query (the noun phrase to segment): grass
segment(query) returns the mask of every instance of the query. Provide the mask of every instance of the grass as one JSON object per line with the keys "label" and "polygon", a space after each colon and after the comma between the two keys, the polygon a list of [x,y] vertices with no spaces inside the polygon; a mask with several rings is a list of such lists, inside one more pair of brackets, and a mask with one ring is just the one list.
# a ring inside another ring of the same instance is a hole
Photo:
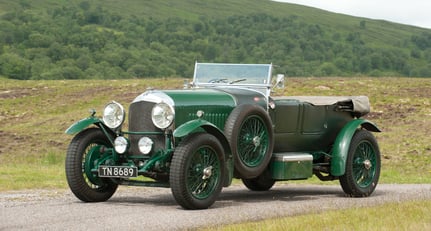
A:
{"label": "grass", "polygon": [[290,217],[284,217],[240,224],[236,224],[218,227],[211,227],[204,230],[213,230],[234,231],[237,230],[281,230],[285,231],[290,230],[294,231],[299,230],[329,230],[333,231],[340,230],[354,230],[358,231],[367,230],[391,231],[402,230],[431,230],[431,201],[412,201],[401,203],[391,203],[369,208],[353,208],[334,211],[326,211],[323,213],[302,215]]}
{"label": "grass", "polygon": [[160,79],[120,81],[113,80],[109,81],[95,81],[91,80],[81,81],[21,81],[1,79],[0,92],[0,138],[1,142],[0,149],[0,191],[36,188],[63,188],[67,187],[65,179],[64,164],[66,149],[72,137],[63,133],[69,126],[80,119],[89,116],[89,110],[93,108],[100,113],[106,103],[114,99],[126,106],[135,97],[149,88],[162,88],[161,85],[172,86],[182,86],[182,79],[164,80]]}
{"label": "grass", "polygon": [[[63,133],[72,123],[89,115],[89,109],[93,108],[100,113],[107,102],[115,100],[123,104],[126,108],[133,99],[148,88],[182,88],[183,79],[171,78],[167,79],[133,79],[121,81],[116,80],[46,81],[21,81],[2,79],[0,87],[0,141],[0,191],[33,188],[65,188],[64,160],[67,147],[72,137]],[[366,117],[376,123],[384,132],[376,134],[382,153],[382,171],[380,183],[431,183],[431,138],[428,133],[431,128],[431,79],[421,78],[373,78],[360,77],[356,78],[288,78],[286,88],[275,93],[279,95],[368,95],[372,105],[372,112]],[[313,183],[321,183],[316,180],[312,180]]]}
{"label": "grass", "polygon": [[[63,132],[74,122],[89,115],[89,109],[94,108],[100,113],[106,103],[114,99],[127,107],[128,103],[148,88],[182,88],[183,79],[135,79],[120,81],[115,80],[45,81],[17,81],[0,78],[0,191],[31,189],[51,189],[67,187],[64,170],[65,151],[72,137]],[[378,125],[384,132],[376,134],[382,152],[382,170],[380,183],[431,183],[431,138],[429,134],[431,127],[431,79],[417,78],[373,78],[360,77],[356,78],[287,78],[286,89],[277,91],[276,95],[368,95],[372,105],[372,112],[366,117]],[[211,227],[207,230],[376,230],[431,230],[431,222],[429,218],[431,207],[431,201],[415,201],[401,203],[387,204],[371,208],[355,208],[344,210],[282,218],[242,224],[231,225],[224,227]],[[294,183],[337,184],[339,182],[321,182],[314,177],[312,179]]]}

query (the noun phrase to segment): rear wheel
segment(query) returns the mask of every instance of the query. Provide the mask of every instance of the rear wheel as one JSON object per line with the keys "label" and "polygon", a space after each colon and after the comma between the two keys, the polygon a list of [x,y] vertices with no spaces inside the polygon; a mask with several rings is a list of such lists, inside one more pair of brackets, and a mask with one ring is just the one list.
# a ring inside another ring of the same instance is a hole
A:
{"label": "rear wheel", "polygon": [[94,128],[89,128],[77,134],[71,142],[68,148],[65,165],[66,176],[68,184],[73,194],[79,199],[85,202],[99,202],[108,200],[115,192],[118,186],[117,184],[108,179],[103,179],[98,177],[97,174],[94,174],[90,171],[95,167],[94,165],[103,154],[103,148],[112,147],[108,139],[100,129]]}
{"label": "rear wheel", "polygon": [[244,104],[235,108],[229,116],[225,126],[225,133],[227,138],[230,143],[232,152],[234,159],[235,169],[239,178],[246,179],[251,179],[257,177],[264,172],[270,161],[274,144],[273,137],[273,129],[271,120],[267,112],[261,107],[257,105],[252,105]]}
{"label": "rear wheel", "polygon": [[242,181],[247,188],[253,191],[267,191],[272,188],[272,187],[275,183],[275,181],[276,180],[272,179],[270,171],[267,168],[262,174],[255,178],[249,179],[242,179]]}
{"label": "rear wheel", "polygon": [[217,138],[212,135],[205,133],[195,133],[185,138],[176,149],[173,156],[170,172],[170,182],[173,195],[178,204],[187,209],[205,209],[209,207],[213,204],[220,194],[225,173],[224,150]]}
{"label": "rear wheel", "polygon": [[372,133],[366,130],[357,130],[352,139],[347,158],[345,174],[339,178],[343,191],[350,196],[357,197],[365,197],[370,195],[375,189],[379,180],[381,164],[380,153],[378,145],[376,140]]}

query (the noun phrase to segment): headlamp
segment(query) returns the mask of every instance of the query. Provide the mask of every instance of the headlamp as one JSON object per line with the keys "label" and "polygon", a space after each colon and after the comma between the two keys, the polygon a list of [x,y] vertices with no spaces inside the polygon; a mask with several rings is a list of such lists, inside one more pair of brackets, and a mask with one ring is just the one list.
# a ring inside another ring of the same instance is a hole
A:
{"label": "headlamp", "polygon": [[158,103],[153,107],[151,115],[152,115],[152,120],[155,126],[161,129],[164,129],[170,126],[173,122],[175,115],[174,109],[169,105],[163,102],[162,103]]}
{"label": "headlamp", "polygon": [[148,137],[143,137],[139,140],[138,145],[140,152],[146,155],[147,154],[149,154],[152,149],[153,144],[154,142]]}
{"label": "headlamp", "polygon": [[107,104],[104,110],[103,115],[103,121],[106,125],[107,126],[112,129],[115,129],[121,126],[125,119],[125,111],[122,105],[114,101],[108,104]]}
{"label": "headlamp", "polygon": [[122,136],[118,136],[114,141],[114,148],[116,152],[120,154],[124,154],[127,149],[129,145],[129,144],[128,140],[124,137]]}

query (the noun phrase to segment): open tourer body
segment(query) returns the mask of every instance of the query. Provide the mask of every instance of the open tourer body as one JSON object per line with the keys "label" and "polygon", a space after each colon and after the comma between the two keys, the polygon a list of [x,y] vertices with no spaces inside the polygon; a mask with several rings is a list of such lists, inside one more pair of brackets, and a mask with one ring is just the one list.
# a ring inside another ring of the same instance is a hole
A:
{"label": "open tourer body", "polygon": [[71,190],[81,201],[92,202],[109,200],[119,185],[129,185],[155,187],[170,187],[178,204],[187,209],[206,209],[215,202],[223,187],[229,186],[234,178],[240,179],[251,190],[267,191],[278,181],[305,179],[315,175],[322,180],[339,180],[344,192],[350,196],[361,197],[370,195],[377,185],[380,173],[380,150],[372,132],[381,132],[376,125],[362,117],[370,111],[370,104],[367,96],[270,96],[276,86],[284,86],[282,76],[272,79],[273,66],[269,64],[239,64],[195,63],[194,80],[181,90],[148,90],[137,96],[128,107],[128,118],[126,124],[126,111],[122,105],[114,101],[107,104],[101,117],[97,117],[94,112],[89,117],[77,122],[67,129],[66,133],[75,135],[68,148],[66,162],[66,176]]}

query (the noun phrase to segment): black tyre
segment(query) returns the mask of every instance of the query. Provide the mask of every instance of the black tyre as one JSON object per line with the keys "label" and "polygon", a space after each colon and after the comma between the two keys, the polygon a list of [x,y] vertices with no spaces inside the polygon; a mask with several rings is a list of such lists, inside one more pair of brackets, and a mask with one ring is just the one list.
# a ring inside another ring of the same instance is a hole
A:
{"label": "black tyre", "polygon": [[251,105],[245,104],[237,107],[232,111],[228,118],[224,128],[225,134],[231,146],[231,150],[234,158],[235,171],[239,178],[246,179],[250,179],[255,178],[262,174],[267,167],[270,161],[274,144],[272,122],[267,112],[261,107],[257,105]]}
{"label": "black tyre", "polygon": [[209,207],[213,204],[220,194],[225,173],[224,149],[218,139],[212,135],[205,133],[195,133],[185,138],[176,149],[173,156],[170,172],[170,183],[172,192],[175,199],[179,205],[186,209],[205,209]]}
{"label": "black tyre", "polygon": [[109,179],[100,178],[95,174],[91,173],[91,169],[94,168],[94,164],[101,156],[101,150],[105,147],[112,147],[108,139],[100,129],[94,128],[89,128],[77,134],[73,139],[68,147],[65,165],[66,174],[68,185],[75,196],[79,199],[85,202],[99,202],[108,200],[115,192],[118,186],[118,185]]}
{"label": "black tyre", "polygon": [[267,168],[262,174],[255,178],[249,179],[242,179],[242,181],[247,188],[253,191],[267,191],[272,188],[272,187],[275,183],[275,181],[276,180],[272,179],[270,171]]}
{"label": "black tyre", "polygon": [[379,148],[376,140],[372,133],[366,130],[357,130],[351,141],[347,158],[345,174],[339,178],[340,183],[344,192],[348,195],[354,197],[366,197],[372,194],[376,187],[379,179],[381,166],[381,161]]}

